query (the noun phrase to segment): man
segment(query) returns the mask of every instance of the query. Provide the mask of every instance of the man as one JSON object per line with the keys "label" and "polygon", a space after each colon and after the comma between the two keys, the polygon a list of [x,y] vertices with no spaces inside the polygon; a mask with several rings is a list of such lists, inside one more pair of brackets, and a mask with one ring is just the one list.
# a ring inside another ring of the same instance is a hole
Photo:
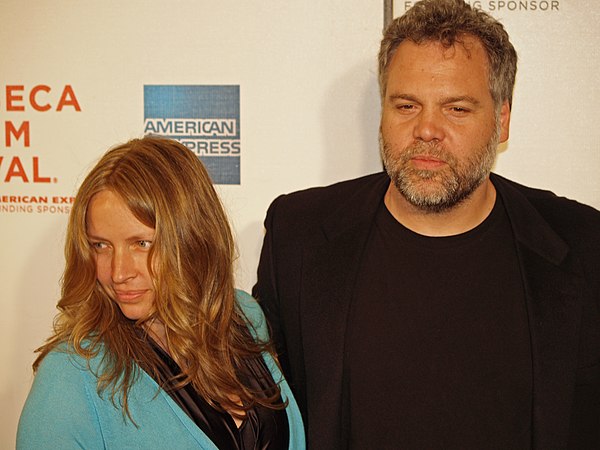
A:
{"label": "man", "polygon": [[422,0],[387,28],[381,45],[379,63],[382,110],[380,130],[381,152],[386,172],[277,198],[269,209],[265,223],[266,232],[254,294],[262,302],[272,326],[281,361],[303,411],[310,448],[509,449],[600,448],[600,212],[545,191],[525,187],[491,173],[498,143],[507,141],[517,56],[501,23],[460,0]]}

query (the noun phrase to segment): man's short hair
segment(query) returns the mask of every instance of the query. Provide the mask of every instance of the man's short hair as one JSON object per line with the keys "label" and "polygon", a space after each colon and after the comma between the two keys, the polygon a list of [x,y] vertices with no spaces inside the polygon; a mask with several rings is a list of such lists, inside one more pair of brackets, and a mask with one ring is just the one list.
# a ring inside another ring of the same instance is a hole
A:
{"label": "man's short hair", "polygon": [[389,64],[398,46],[407,39],[417,44],[421,44],[428,41],[439,42],[448,47],[461,43],[464,35],[471,35],[479,39],[487,54],[489,65],[489,88],[496,107],[500,106],[506,99],[511,106],[517,66],[517,54],[503,25],[488,14],[467,4],[462,0],[423,0],[416,3],[403,15],[393,20],[384,31],[379,54],[379,83],[382,102],[385,96]]}

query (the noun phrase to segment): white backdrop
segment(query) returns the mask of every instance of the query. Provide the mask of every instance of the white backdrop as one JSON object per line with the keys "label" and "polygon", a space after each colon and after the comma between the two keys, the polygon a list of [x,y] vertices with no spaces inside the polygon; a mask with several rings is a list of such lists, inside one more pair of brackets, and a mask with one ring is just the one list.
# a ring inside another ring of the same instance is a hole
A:
{"label": "white backdrop", "polygon": [[[236,233],[240,256],[237,269],[239,287],[249,290],[253,284],[262,238],[262,222],[268,204],[278,194],[369,173],[380,169],[377,146],[379,104],[375,62],[383,20],[383,0],[331,0],[324,2],[262,0],[258,1],[154,0],[83,2],[72,0],[36,1],[0,0],[0,213],[0,305],[0,448],[13,448],[17,419],[32,379],[33,350],[50,334],[63,263],[62,250],[68,205],[62,202],[75,194],[78,184],[100,155],[111,145],[142,135],[144,118],[143,85],[240,85],[241,112],[241,185],[218,185]],[[503,20],[519,52],[520,60],[509,145],[504,146],[495,171],[524,183],[544,187],[600,208],[599,96],[595,78],[600,69],[598,56],[600,8],[594,0],[552,0],[559,8],[542,10],[542,1],[501,2],[481,1],[481,6]],[[25,146],[25,133],[6,142],[6,122],[17,128],[28,121],[30,144]],[[32,88],[47,85],[33,97],[37,104],[50,105],[49,111],[38,111],[28,98]],[[48,205],[25,205],[25,196],[48,196]],[[394,2],[395,14],[402,14],[407,2]],[[66,85],[72,88],[60,102]]]}

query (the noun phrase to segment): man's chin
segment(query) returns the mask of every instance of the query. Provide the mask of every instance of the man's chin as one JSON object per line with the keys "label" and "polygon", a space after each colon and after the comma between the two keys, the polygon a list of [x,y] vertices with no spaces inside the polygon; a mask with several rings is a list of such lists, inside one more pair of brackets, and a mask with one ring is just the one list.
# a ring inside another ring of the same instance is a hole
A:
{"label": "man's chin", "polygon": [[430,214],[435,214],[444,212],[449,210],[456,206],[456,203],[450,203],[445,200],[440,200],[428,198],[417,198],[419,199],[405,197],[408,202],[415,208],[423,213]]}
{"label": "man's chin", "polygon": [[396,185],[396,188],[405,200],[415,208],[424,213],[439,213],[447,211],[459,204],[464,198],[464,196],[457,196],[445,186],[435,180],[421,180],[417,183],[413,183],[409,186]]}

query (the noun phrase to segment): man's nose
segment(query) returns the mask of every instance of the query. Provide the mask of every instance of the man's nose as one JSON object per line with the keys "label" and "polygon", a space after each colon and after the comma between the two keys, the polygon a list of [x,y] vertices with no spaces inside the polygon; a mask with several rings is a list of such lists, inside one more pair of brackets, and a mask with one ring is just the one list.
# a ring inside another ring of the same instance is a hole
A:
{"label": "man's nose", "polygon": [[445,118],[443,116],[442,112],[432,108],[424,108],[417,116],[415,119],[413,134],[414,139],[423,141],[424,142],[430,142],[435,140],[440,141],[445,137],[444,122]]}

